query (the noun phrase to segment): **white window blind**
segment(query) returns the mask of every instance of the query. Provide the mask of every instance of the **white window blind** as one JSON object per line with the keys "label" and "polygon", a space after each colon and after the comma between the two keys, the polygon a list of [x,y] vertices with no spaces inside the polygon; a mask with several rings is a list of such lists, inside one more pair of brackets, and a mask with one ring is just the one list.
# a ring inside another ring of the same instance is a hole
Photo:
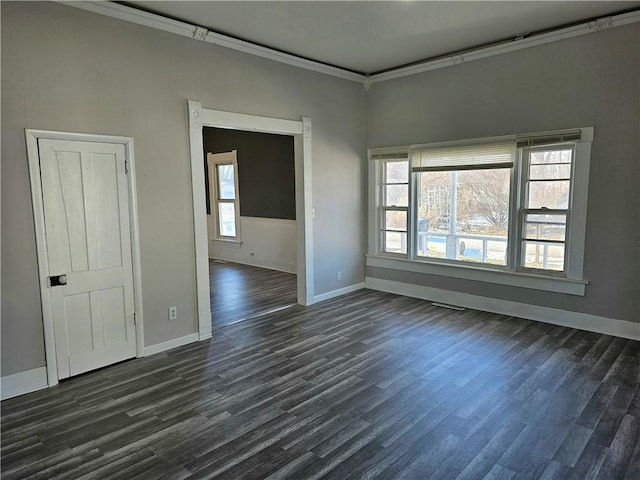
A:
{"label": "white window blind", "polygon": [[370,149],[370,160],[407,160],[409,157],[409,149],[406,147],[401,147],[397,148],[390,148]]}
{"label": "white window blind", "polygon": [[535,134],[533,135],[520,135],[516,136],[517,144],[517,148],[523,148],[540,146],[544,146],[581,140],[582,134],[581,130],[576,130],[574,131],[569,131],[558,133]]}
{"label": "white window blind", "polygon": [[424,145],[412,147],[410,152],[412,172],[444,171],[497,168],[511,168],[514,164],[516,152],[516,143],[514,139],[486,143],[437,145]]}

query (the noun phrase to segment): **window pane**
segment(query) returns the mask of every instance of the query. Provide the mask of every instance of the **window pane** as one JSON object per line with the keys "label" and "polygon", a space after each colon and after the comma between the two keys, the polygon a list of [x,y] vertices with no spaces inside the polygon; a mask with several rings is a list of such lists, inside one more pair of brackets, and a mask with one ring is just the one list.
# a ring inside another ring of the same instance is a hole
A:
{"label": "window pane", "polygon": [[234,170],[234,166],[230,164],[226,165],[217,165],[219,199],[235,199],[235,187]]}
{"label": "window pane", "polygon": [[564,258],[565,248],[564,244],[552,244],[544,242],[523,241],[523,248],[524,252],[523,261],[523,266],[529,268],[543,269],[557,271],[564,271]]}
{"label": "window pane", "polygon": [[417,252],[418,256],[494,264],[499,265],[506,265],[506,252],[509,218],[509,204],[511,177],[511,168],[503,169],[488,169],[445,172],[422,172],[418,174],[418,199]]}
{"label": "window pane", "polygon": [[571,164],[559,164],[555,165],[530,165],[530,179],[539,180],[550,179],[548,180],[563,179],[569,179],[571,175]]}
{"label": "window pane", "polygon": [[383,183],[408,183],[409,167],[409,161],[401,161],[399,162],[385,162],[386,169]]}
{"label": "window pane", "polygon": [[387,185],[384,187],[385,191],[385,206],[408,206],[408,185]]}
{"label": "window pane", "polygon": [[537,151],[530,152],[530,163],[533,164],[566,163],[571,163],[572,149],[565,149],[563,150]]}
{"label": "window pane", "polygon": [[507,244],[506,237],[502,240],[494,240],[495,237],[486,237],[482,236],[464,237],[459,236],[457,245],[458,249],[458,260],[468,261],[473,262],[488,263],[496,265],[506,265],[506,252]]}
{"label": "window pane", "polygon": [[569,203],[570,181],[535,181],[529,183],[529,191],[527,208],[567,209]]}
{"label": "window pane", "polygon": [[462,171],[458,173],[457,184],[457,232],[484,235],[506,237],[508,229],[510,184],[511,169],[489,169],[487,170],[478,170]]}
{"label": "window pane", "polygon": [[232,203],[223,203],[218,203],[219,221],[219,230],[221,236],[234,237],[236,236],[235,213],[235,205]]}
{"label": "window pane", "polygon": [[383,231],[383,251],[390,253],[399,253],[406,254],[407,250],[407,236],[406,232],[401,232]]}
{"label": "window pane", "polygon": [[564,241],[566,233],[566,215],[554,215],[526,214],[525,231],[525,238],[532,240],[549,240]]}
{"label": "window pane", "polygon": [[407,231],[407,211],[385,211],[385,230],[394,230]]}
{"label": "window pane", "polygon": [[451,172],[424,172],[418,174],[418,232],[448,232],[451,200]]}

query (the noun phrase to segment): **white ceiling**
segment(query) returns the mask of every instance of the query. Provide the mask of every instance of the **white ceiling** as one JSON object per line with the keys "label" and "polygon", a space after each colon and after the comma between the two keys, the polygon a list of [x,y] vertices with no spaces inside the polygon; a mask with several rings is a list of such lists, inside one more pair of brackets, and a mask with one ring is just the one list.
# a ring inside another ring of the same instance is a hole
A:
{"label": "white ceiling", "polygon": [[508,39],[524,34],[550,29],[640,7],[640,1],[372,1],[132,1],[125,4],[206,28],[210,30],[309,59],[361,73],[371,74],[490,43]]}

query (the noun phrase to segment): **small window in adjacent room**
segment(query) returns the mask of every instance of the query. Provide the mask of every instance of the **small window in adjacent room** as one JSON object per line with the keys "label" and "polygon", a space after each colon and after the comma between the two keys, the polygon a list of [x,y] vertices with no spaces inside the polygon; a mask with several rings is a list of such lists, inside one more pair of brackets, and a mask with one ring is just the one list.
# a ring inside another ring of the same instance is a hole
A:
{"label": "small window in adjacent room", "polygon": [[[583,267],[588,177],[593,128],[580,129],[388,148],[370,149],[370,235],[368,265],[479,280],[508,284],[518,275],[517,285],[553,290],[553,281],[576,283],[576,287],[562,287],[569,293],[584,292]],[[472,273],[465,273],[464,267],[473,268]],[[546,283],[535,279],[547,278]]]}
{"label": "small window in adjacent room", "polygon": [[235,150],[230,152],[215,154],[208,153],[207,157],[210,192],[210,196],[212,200],[211,211],[216,228],[216,238],[223,240],[239,240],[239,210],[238,177],[237,155]]}

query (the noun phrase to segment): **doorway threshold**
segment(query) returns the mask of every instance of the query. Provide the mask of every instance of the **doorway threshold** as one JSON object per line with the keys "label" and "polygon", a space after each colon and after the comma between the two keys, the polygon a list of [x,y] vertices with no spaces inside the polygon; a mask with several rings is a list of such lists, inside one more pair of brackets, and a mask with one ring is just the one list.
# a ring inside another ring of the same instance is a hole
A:
{"label": "doorway threshold", "polygon": [[233,325],[246,321],[258,318],[274,313],[284,310],[288,309],[297,305],[297,303],[294,303],[275,308],[262,312],[251,315],[247,317],[236,320],[222,325],[216,326],[212,328],[212,332]]}

